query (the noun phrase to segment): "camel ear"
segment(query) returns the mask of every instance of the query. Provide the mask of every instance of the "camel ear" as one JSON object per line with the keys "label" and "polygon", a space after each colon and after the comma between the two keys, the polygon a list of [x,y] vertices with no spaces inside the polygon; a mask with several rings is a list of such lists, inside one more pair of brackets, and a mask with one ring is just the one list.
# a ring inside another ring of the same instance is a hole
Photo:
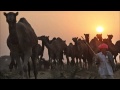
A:
{"label": "camel ear", "polygon": [[17,12],[15,13],[16,17],[19,13]]}
{"label": "camel ear", "polygon": [[4,15],[7,16],[7,14],[8,13],[4,12]]}

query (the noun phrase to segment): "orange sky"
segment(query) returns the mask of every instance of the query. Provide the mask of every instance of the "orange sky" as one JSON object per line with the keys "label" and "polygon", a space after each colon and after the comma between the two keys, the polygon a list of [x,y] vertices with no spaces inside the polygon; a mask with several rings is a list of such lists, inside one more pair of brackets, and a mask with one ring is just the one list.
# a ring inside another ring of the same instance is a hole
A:
{"label": "orange sky", "polygon": [[[37,35],[37,36],[46,35],[50,36],[50,39],[54,37],[60,37],[64,40],[66,40],[67,44],[71,42],[72,42],[72,37],[79,37],[84,36],[84,33],[89,33],[90,35],[90,39],[91,39],[97,34],[96,29],[97,26],[103,26],[104,30],[103,34],[103,38],[107,38],[107,34],[112,34],[114,35],[113,39],[113,43],[114,43],[118,40],[119,40],[120,33],[119,32],[119,16],[120,16],[118,11],[20,11],[18,16],[17,17],[17,21],[21,18],[19,17],[24,17],[27,19],[34,29]],[[9,55],[9,50],[6,44],[6,40],[9,33],[8,32],[8,25],[5,19],[5,16],[3,15],[3,11],[0,11],[0,48],[0,56],[5,55]],[[45,57],[47,57],[47,54],[45,54]],[[8,12],[7,10],[6,12]]]}

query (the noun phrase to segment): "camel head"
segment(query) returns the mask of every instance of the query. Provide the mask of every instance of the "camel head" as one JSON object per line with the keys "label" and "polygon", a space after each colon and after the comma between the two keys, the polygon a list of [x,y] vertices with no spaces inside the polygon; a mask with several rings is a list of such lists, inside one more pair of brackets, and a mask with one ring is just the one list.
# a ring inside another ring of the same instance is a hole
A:
{"label": "camel head", "polygon": [[56,37],[55,37],[51,40],[56,40]]}
{"label": "camel head", "polygon": [[45,35],[43,35],[38,37],[37,36],[38,40],[43,40],[45,37]]}
{"label": "camel head", "polygon": [[79,37],[75,37],[71,39],[75,42],[77,42],[78,38]]}
{"label": "camel head", "polygon": [[85,38],[89,38],[89,34],[84,34]]}
{"label": "camel head", "polygon": [[102,34],[97,34],[96,37],[98,38],[102,38]]}
{"label": "camel head", "polygon": [[111,40],[113,37],[113,35],[106,35],[109,37],[107,38]]}
{"label": "camel head", "polygon": [[6,20],[9,24],[14,23],[16,23],[16,17],[18,14],[18,12],[15,13],[11,12],[8,13],[4,12],[5,17],[6,15]]}

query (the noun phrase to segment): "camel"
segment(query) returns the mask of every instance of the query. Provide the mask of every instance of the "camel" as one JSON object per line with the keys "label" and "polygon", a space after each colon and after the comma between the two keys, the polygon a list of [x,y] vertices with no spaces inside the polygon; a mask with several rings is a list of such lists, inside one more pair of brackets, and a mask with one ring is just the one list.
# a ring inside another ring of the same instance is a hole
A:
{"label": "camel", "polygon": [[97,39],[97,37],[94,37],[93,40],[92,38],[89,44],[89,45],[93,51],[94,51],[94,53],[91,51],[89,47],[89,53],[88,57],[90,58],[89,61],[90,59],[90,64],[96,64],[92,62],[95,62],[95,55],[93,54],[95,53],[96,54],[101,51],[99,49],[98,47],[102,42]]}
{"label": "camel", "polygon": [[[90,46],[89,38],[89,34],[84,34],[85,38],[86,43],[85,41],[86,45],[87,43],[88,51],[88,56],[87,54],[88,60],[87,58],[88,64],[89,69],[92,65],[93,63],[93,53]],[[89,46],[88,47],[88,45],[89,45]]]}
{"label": "camel", "polygon": [[[117,42],[116,40],[115,46],[118,51],[119,54],[120,52],[120,40],[118,40]],[[120,61],[120,54],[119,56],[119,63]]]}
{"label": "camel", "polygon": [[[90,43],[90,46],[95,53],[98,53],[99,52],[99,48],[97,47],[103,42],[101,42],[95,37],[90,41],[89,45]],[[93,53],[92,54],[93,56]]]}
{"label": "camel", "polygon": [[[74,50],[75,46],[71,43],[69,43],[69,44],[64,51],[64,55],[66,55],[67,62],[67,66],[71,65],[70,64],[69,58],[70,56],[72,61],[73,60],[74,62],[75,54],[75,48]],[[73,64],[74,64],[74,63],[73,62]]]}
{"label": "camel", "polygon": [[[8,23],[9,29],[9,35],[7,39],[7,45],[10,50],[10,52],[12,52],[14,59],[15,59],[18,66],[18,70],[21,77],[22,78],[24,78],[25,75],[25,78],[29,78],[27,73],[28,71],[28,67],[27,65],[31,56],[33,64],[34,69],[34,73],[35,79],[37,79],[37,75],[36,62],[36,57],[37,59],[36,52],[37,54],[36,46],[38,43],[37,37],[33,29],[26,19],[24,18],[19,18],[21,19],[17,22],[19,23],[16,23],[16,16],[20,13],[16,12],[17,13],[10,12],[8,13],[4,12],[4,14],[6,18],[6,22]],[[24,60],[23,65],[20,60],[21,57],[22,59],[21,54],[23,55],[23,60],[22,58],[23,62]]]}
{"label": "camel", "polygon": [[81,68],[82,66],[81,59],[83,59],[84,65],[83,63],[83,68],[87,68],[87,64],[86,60],[87,62],[88,49],[87,44],[86,46],[85,41],[80,39],[80,37],[78,40],[78,37],[72,38],[73,42],[74,40],[75,46],[75,52],[76,62],[78,65],[78,58],[79,60]]}
{"label": "camel", "polygon": [[[49,40],[49,36],[48,36],[42,35],[44,36],[40,36],[39,35],[38,40],[42,40],[42,48],[44,44],[45,45],[43,40],[42,39],[42,38],[46,38],[47,41],[50,45],[56,38],[51,39],[53,40]],[[55,61],[55,53],[52,58],[50,55],[51,52],[50,49],[48,49],[49,63],[51,58],[52,61],[53,59],[55,64],[56,64]]]}
{"label": "camel", "polygon": [[[39,35],[38,40],[40,40],[43,42],[41,43],[45,43],[43,44],[47,47],[49,55],[49,62],[52,70],[52,64],[51,66],[52,63],[52,59],[53,61],[55,56],[54,53],[55,48],[51,46],[53,45],[50,44],[49,46],[49,39],[47,38],[50,38],[44,35],[40,36]],[[47,46],[47,44],[48,44],[48,45]]]}
{"label": "camel", "polygon": [[[78,42],[79,47],[81,47],[82,58],[83,60],[83,64],[84,66],[82,67],[87,69],[88,68],[87,65],[87,60],[89,64],[89,58],[88,57],[89,51],[89,47],[87,45],[85,40],[81,40],[80,37],[77,42]],[[79,58],[81,58],[80,56]],[[81,55],[81,54],[80,53],[80,55]]]}
{"label": "camel", "polygon": [[[55,39],[56,41],[56,37],[55,37],[51,40],[49,40],[49,36],[47,36],[47,39],[50,45]],[[48,49],[49,60],[50,62],[50,49]],[[56,64],[55,58],[56,60],[55,55],[54,53],[54,58],[53,58],[55,66]]]}
{"label": "camel", "polygon": [[60,64],[60,67],[63,66],[63,61],[61,60],[64,60],[63,55],[63,53],[67,46],[66,43],[66,41],[61,39],[60,37],[56,38],[57,39],[52,38],[54,39],[51,44],[56,48],[56,52],[54,53],[55,57],[56,61],[57,60],[59,66]]}
{"label": "camel", "polygon": [[102,34],[97,34],[96,36],[101,43],[102,41]]}
{"label": "camel", "polygon": [[84,34],[86,42],[89,44],[89,34]]}
{"label": "camel", "polygon": [[[78,44],[77,39],[78,41],[78,37],[73,37],[72,39],[74,43],[74,48],[73,48],[75,52],[74,53],[75,57],[73,58],[71,62],[71,63],[73,66],[75,62],[74,58],[76,59],[76,63],[78,66],[78,59],[79,59],[80,65],[81,67],[81,61],[82,55],[81,48]],[[80,57],[81,58],[79,58],[79,57]]]}
{"label": "camel", "polygon": [[103,42],[107,44],[108,45],[108,49],[112,54],[114,58],[116,65],[117,63],[116,56],[118,55],[118,51],[115,45],[113,44],[111,38],[109,41],[109,36],[107,39],[103,39]]}
{"label": "camel", "polygon": [[48,38],[45,36],[42,36],[38,37],[38,39],[43,41],[46,47],[49,49],[50,53],[50,64],[52,69],[52,59],[54,59],[54,58],[58,61],[60,65],[63,64],[62,61],[63,55],[63,51],[66,47],[67,46],[65,42],[66,41],[64,41],[60,38],[59,37],[51,43],[49,43]]}
{"label": "camel", "polygon": [[108,39],[111,43],[112,41],[113,35],[112,34],[111,35],[107,35],[108,37]]}
{"label": "camel", "polygon": [[119,49],[120,45],[120,40],[116,41],[115,45],[117,49],[119,52],[120,54],[120,47]]}

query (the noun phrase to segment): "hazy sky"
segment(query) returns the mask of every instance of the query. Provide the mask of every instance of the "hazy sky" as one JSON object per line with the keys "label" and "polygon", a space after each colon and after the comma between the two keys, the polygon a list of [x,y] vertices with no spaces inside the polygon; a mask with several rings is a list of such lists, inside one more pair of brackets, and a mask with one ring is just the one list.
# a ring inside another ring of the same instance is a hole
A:
{"label": "hazy sky", "polygon": [[[51,39],[54,37],[60,37],[64,40],[66,40],[67,44],[71,42],[73,42],[72,39],[72,37],[79,37],[84,36],[84,33],[86,33],[90,34],[90,40],[98,33],[96,30],[97,26],[102,26],[104,29],[103,33],[103,38],[107,38],[107,34],[112,34],[114,35],[113,39],[113,43],[120,39],[119,37],[120,35],[119,23],[120,19],[120,15],[118,11],[19,11],[19,15],[17,17],[17,22],[21,17],[25,17],[27,19],[34,29],[37,35],[37,36],[46,35],[50,36],[50,40]],[[0,48],[0,56],[5,55],[9,55],[9,50],[6,43],[6,40],[8,36],[8,24],[7,24],[5,16],[3,15],[3,11],[0,11]],[[45,56],[47,59],[47,53],[45,51]],[[4,11],[7,12],[9,11]],[[14,12],[16,12],[15,10]],[[41,43],[40,41],[39,43]]]}

